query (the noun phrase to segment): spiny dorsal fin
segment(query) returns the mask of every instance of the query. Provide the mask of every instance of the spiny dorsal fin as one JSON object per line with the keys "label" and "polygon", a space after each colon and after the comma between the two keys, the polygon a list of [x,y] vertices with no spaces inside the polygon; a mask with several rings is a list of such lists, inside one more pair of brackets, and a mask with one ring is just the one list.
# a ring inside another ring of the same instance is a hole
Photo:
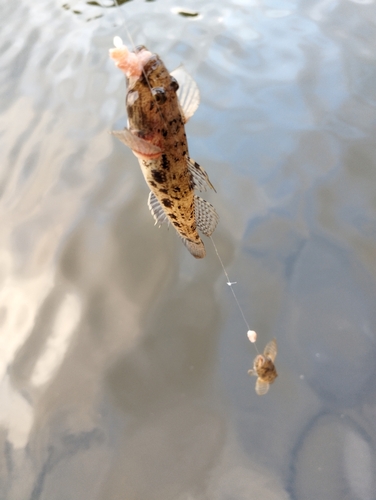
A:
{"label": "spiny dorsal fin", "polygon": [[183,117],[184,124],[191,118],[198,107],[200,98],[199,90],[196,83],[192,77],[186,71],[183,66],[180,66],[176,69],[170,73],[179,83],[179,88],[177,91],[177,95],[181,109],[183,113]]}
{"label": "spiny dorsal fin", "polygon": [[159,224],[159,228],[166,220],[169,226],[169,220],[161,205],[156,197],[153,192],[149,192],[148,202],[148,206],[155,220],[155,225]]}
{"label": "spiny dorsal fin", "polygon": [[218,215],[213,207],[210,203],[203,199],[195,195],[195,213],[196,223],[199,230],[207,236],[210,237],[214,231],[218,223],[219,219]]}
{"label": "spiny dorsal fin", "polygon": [[215,188],[210,181],[208,176],[204,169],[196,162],[192,158],[188,157],[187,160],[187,165],[190,172],[192,176],[195,188],[197,188],[200,192],[205,191],[209,188],[213,189],[216,192]]}

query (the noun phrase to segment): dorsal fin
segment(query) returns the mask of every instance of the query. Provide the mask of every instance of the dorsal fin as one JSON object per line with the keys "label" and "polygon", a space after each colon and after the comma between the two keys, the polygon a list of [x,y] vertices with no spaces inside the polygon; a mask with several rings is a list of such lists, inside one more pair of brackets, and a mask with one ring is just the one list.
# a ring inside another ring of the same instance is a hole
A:
{"label": "dorsal fin", "polygon": [[188,169],[192,175],[193,181],[196,189],[200,191],[205,191],[209,188],[213,189],[216,192],[215,188],[210,181],[208,176],[204,169],[196,162],[192,158],[188,157],[187,160]]}

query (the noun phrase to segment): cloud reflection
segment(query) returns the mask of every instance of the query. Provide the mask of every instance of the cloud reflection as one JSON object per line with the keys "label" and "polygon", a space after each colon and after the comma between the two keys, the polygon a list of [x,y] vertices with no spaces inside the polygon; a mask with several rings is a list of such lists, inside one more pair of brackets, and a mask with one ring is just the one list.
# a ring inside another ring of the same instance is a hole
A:
{"label": "cloud reflection", "polygon": [[29,336],[34,326],[36,316],[38,313],[41,305],[53,286],[53,280],[52,273],[45,273],[32,279],[20,279],[12,275],[10,259],[5,253],[0,257],[2,273],[6,277],[3,281],[3,285],[0,291],[0,309],[2,312],[2,320],[0,340],[0,381],[6,372],[8,367],[12,362],[18,349],[21,347]]}
{"label": "cloud reflection", "polygon": [[7,439],[15,448],[23,448],[27,443],[29,434],[33,421],[33,413],[31,405],[13,388],[8,376],[5,376],[0,385],[0,425],[8,430]]}
{"label": "cloud reflection", "polygon": [[31,381],[34,386],[40,386],[48,382],[54,373],[61,364],[63,360],[81,316],[81,306],[77,295],[72,294],[68,294],[63,301],[57,314],[51,335],[47,339],[44,351],[36,363],[31,377]]}

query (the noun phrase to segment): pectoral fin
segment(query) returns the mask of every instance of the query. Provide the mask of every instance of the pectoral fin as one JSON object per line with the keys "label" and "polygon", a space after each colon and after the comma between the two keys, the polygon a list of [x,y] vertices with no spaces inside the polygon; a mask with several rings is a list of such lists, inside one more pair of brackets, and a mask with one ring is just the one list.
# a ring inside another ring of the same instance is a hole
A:
{"label": "pectoral fin", "polygon": [[188,169],[192,176],[195,188],[197,188],[200,192],[205,191],[209,188],[213,189],[216,192],[215,188],[210,181],[208,176],[204,169],[193,159],[188,157],[187,162]]}
{"label": "pectoral fin", "polygon": [[169,224],[169,220],[161,205],[156,197],[153,192],[149,192],[148,202],[148,206],[155,220],[155,225],[159,224],[159,228],[165,221]]}
{"label": "pectoral fin", "polygon": [[112,134],[116,137],[133,151],[135,155],[143,159],[158,158],[162,152],[162,151],[159,147],[139,137],[126,128],[119,131],[112,131]]}
{"label": "pectoral fin", "polygon": [[203,199],[195,195],[195,213],[196,223],[199,230],[207,236],[210,237],[214,231],[218,223],[219,219],[218,215],[213,207],[210,203]]}
{"label": "pectoral fin", "polygon": [[196,83],[192,77],[187,73],[183,66],[179,66],[178,68],[174,70],[171,74],[177,80],[179,84],[179,88],[177,91],[177,95],[183,116],[184,124],[191,118],[198,107],[200,99],[199,91]]}

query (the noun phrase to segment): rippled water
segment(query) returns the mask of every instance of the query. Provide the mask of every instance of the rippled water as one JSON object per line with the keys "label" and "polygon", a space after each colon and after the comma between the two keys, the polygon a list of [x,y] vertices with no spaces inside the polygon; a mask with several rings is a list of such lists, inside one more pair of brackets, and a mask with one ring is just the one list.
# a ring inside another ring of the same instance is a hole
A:
{"label": "rippled water", "polygon": [[[113,499],[140,500],[278,500],[372,500],[376,498],[376,392],[375,388],[376,264],[376,85],[376,10],[373,1],[293,1],[171,2],[127,2],[119,9],[90,2],[21,1],[2,3],[1,72],[0,341],[0,498],[6,500]],[[258,398],[247,372],[255,355],[212,247],[206,238],[207,256],[202,262],[192,259],[174,232],[155,228],[146,204],[148,191],[134,155],[107,132],[125,125],[124,79],[107,56],[114,34],[127,39],[124,17],[134,40],[159,53],[171,70],[182,62],[201,87],[201,105],[187,127],[191,155],[205,167],[218,192],[208,196],[222,218],[214,236],[250,325],[259,333],[259,348],[275,336],[278,342],[278,379],[266,396]],[[178,13],[187,9],[198,16],[188,17]]]}

